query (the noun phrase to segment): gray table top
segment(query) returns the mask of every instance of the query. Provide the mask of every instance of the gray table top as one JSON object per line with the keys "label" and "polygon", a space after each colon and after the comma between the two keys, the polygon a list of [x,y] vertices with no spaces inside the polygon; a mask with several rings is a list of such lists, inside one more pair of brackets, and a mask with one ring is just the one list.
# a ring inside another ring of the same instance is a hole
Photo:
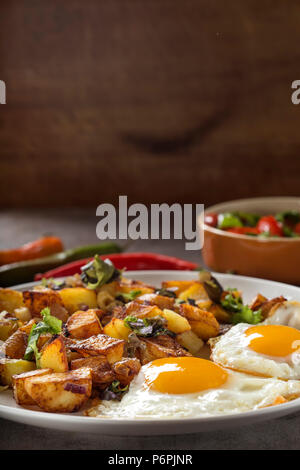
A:
{"label": "gray table top", "polygon": [[[219,431],[184,435],[148,437],[144,436],[132,437],[121,437],[100,435],[75,432],[65,432],[45,429],[14,423],[0,418],[0,449],[14,450],[19,449],[79,449],[137,450],[150,449],[161,450],[220,449],[300,449],[300,413],[267,422],[224,431]],[[67,247],[97,242],[96,227],[97,219],[94,210],[54,210],[16,211],[1,211],[0,216],[0,248],[16,246],[36,238],[43,234],[51,232],[62,237]],[[185,251],[183,241],[136,241],[131,244],[127,251],[145,251],[158,252],[184,258],[201,264],[201,258],[197,252]]]}

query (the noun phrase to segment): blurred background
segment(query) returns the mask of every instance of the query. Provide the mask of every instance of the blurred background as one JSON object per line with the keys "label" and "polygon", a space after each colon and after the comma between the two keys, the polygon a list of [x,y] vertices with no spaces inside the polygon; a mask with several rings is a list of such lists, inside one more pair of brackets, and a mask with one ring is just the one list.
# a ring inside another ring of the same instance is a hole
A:
{"label": "blurred background", "polygon": [[269,195],[299,195],[300,149],[300,107],[291,104],[291,82],[299,78],[300,3],[295,0],[246,0],[242,2],[209,0],[50,0],[0,0],[0,78],[7,83],[7,104],[0,107],[0,203],[2,208],[91,207],[92,213],[100,202],[117,202],[118,194],[127,194],[130,202],[153,202],[212,203],[236,198]]}

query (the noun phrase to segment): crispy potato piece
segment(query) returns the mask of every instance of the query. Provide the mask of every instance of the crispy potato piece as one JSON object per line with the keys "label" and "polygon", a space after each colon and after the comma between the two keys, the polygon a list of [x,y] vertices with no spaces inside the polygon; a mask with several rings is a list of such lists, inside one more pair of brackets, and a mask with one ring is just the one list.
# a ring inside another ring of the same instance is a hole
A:
{"label": "crispy potato piece", "polygon": [[29,335],[30,332],[34,324],[35,325],[38,321],[39,323],[40,319],[32,319],[26,323],[19,328],[19,330]]}
{"label": "crispy potato piece", "polygon": [[16,402],[20,405],[34,405],[35,403],[25,390],[24,385],[25,379],[32,377],[40,376],[51,373],[53,371],[50,369],[38,369],[31,371],[22,373],[17,375],[13,375],[12,379],[13,393]]}
{"label": "crispy potato piece", "polygon": [[67,372],[47,374],[40,376],[27,378],[24,382],[24,387],[26,392],[39,407],[45,411],[50,412],[74,412],[81,408],[91,395],[92,387],[92,373],[90,368],[83,368]]}
{"label": "crispy potato piece", "polygon": [[138,290],[142,292],[138,295],[142,295],[155,292],[155,288],[139,281],[126,279],[127,278],[122,278],[121,280],[117,280],[115,285],[116,293],[128,293],[132,291],[133,290]]}
{"label": "crispy potato piece", "polygon": [[162,315],[167,321],[167,329],[177,334],[182,333],[191,329],[191,327],[187,319],[183,316],[173,311],[168,309],[164,309],[162,313]]}
{"label": "crispy potato piece", "polygon": [[66,309],[64,308],[62,300],[59,293],[47,288],[42,288],[44,289],[38,290],[23,291],[23,297],[25,305],[31,313],[32,317],[42,318],[41,317],[40,313],[45,307],[49,307],[52,315],[58,318],[64,322],[67,321],[69,315]]}
{"label": "crispy potato piece", "polygon": [[155,305],[143,305],[136,301],[132,301],[127,304],[124,313],[124,317],[133,315],[139,318],[151,318],[157,316],[162,316],[162,310],[158,307]]}
{"label": "crispy potato piece", "polygon": [[14,314],[14,310],[17,308],[24,307],[23,298],[23,296],[21,292],[17,291],[7,288],[0,288],[0,312],[4,310],[11,314]]}
{"label": "crispy potato piece", "polygon": [[0,322],[0,340],[2,341],[6,341],[18,328],[18,320],[15,318],[3,318]]}
{"label": "crispy potato piece", "polygon": [[36,364],[33,362],[21,359],[14,359],[0,358],[0,379],[2,385],[12,385],[12,377],[17,374],[21,374],[36,369]]}
{"label": "crispy potato piece", "polygon": [[76,359],[71,362],[71,369],[75,370],[79,368],[86,367],[90,368],[92,372],[92,378],[93,386],[99,389],[104,389],[113,382],[116,378],[115,374],[105,356],[94,356],[84,358]]}
{"label": "crispy potato piece", "polygon": [[81,310],[85,305],[90,309],[97,309],[97,304],[96,291],[82,287],[75,287],[73,288],[65,288],[59,291],[59,295],[62,301],[64,306],[70,314],[72,314],[77,311]]}
{"label": "crispy potato piece", "polygon": [[209,311],[213,314],[218,321],[224,323],[228,323],[230,320],[230,314],[220,305],[216,304],[212,304],[210,308],[207,310]]}
{"label": "crispy potato piece", "polygon": [[4,343],[3,346],[3,350],[7,358],[8,357],[14,359],[22,359],[24,356],[27,345],[28,335],[24,332],[19,329],[13,333]]}
{"label": "crispy potato piece", "polygon": [[169,289],[175,292],[177,296],[178,297],[182,292],[186,290],[194,284],[198,282],[198,281],[194,280],[196,281],[166,281],[162,282],[162,287],[168,289]]}
{"label": "crispy potato piece", "polygon": [[14,316],[19,320],[22,322],[26,322],[30,321],[31,317],[31,314],[28,308],[24,306],[25,307],[20,307],[15,309],[14,312]]}
{"label": "crispy potato piece", "polygon": [[45,344],[41,351],[40,363],[40,367],[44,369],[49,368],[56,372],[64,372],[68,370],[68,363],[66,349],[62,336],[53,337],[53,340]]}
{"label": "crispy potato piece", "polygon": [[78,339],[85,339],[91,336],[99,334],[102,332],[102,327],[97,314],[96,310],[90,309],[86,311],[78,311],[72,314],[69,318],[66,325],[68,331],[73,338]]}
{"label": "crispy potato piece", "polygon": [[154,294],[148,294],[142,295],[136,298],[134,302],[140,303],[146,305],[154,305],[161,309],[161,310],[168,309],[173,310],[175,302],[175,299],[170,297],[165,296],[153,293]]}
{"label": "crispy potato piece", "polygon": [[112,369],[115,374],[117,380],[119,380],[122,385],[128,385],[136,375],[137,375],[141,368],[141,365],[140,361],[136,358],[124,358],[120,361],[119,361],[112,365]]}
{"label": "crispy potato piece", "polygon": [[218,322],[212,313],[198,308],[188,304],[180,304],[180,313],[185,316],[188,320],[191,326],[193,332],[202,339],[205,340],[218,335],[219,331],[219,324]]}
{"label": "crispy potato piece", "polygon": [[188,299],[192,299],[196,301],[210,300],[206,291],[202,283],[198,282],[195,282],[187,289],[182,292],[178,297],[181,300],[187,301]]}
{"label": "crispy potato piece", "polygon": [[114,338],[125,340],[127,340],[129,335],[132,331],[127,327],[125,326],[124,321],[124,320],[116,318],[113,318],[104,328],[103,330],[104,334],[105,334]]}
{"label": "crispy potato piece", "polygon": [[83,357],[104,355],[111,364],[118,361],[122,358],[124,351],[125,341],[113,338],[107,335],[103,334],[96,335],[98,336],[93,336],[87,339],[79,341],[70,345],[70,349],[74,351],[79,352]]}
{"label": "crispy potato piece", "polygon": [[255,297],[251,302],[249,305],[249,309],[250,307],[253,311],[258,310],[263,303],[268,301],[268,299],[260,293],[255,296]]}
{"label": "crispy potato piece", "polygon": [[191,356],[189,352],[182,348],[176,340],[167,335],[161,335],[154,338],[139,338],[141,345],[136,351],[138,357],[143,365],[153,360],[160,358],[166,357],[170,357]]}
{"label": "crispy potato piece", "polygon": [[190,330],[176,335],[176,339],[180,345],[187,349],[194,356],[199,353],[200,349],[202,348],[204,344],[203,340],[196,335],[192,330]]}

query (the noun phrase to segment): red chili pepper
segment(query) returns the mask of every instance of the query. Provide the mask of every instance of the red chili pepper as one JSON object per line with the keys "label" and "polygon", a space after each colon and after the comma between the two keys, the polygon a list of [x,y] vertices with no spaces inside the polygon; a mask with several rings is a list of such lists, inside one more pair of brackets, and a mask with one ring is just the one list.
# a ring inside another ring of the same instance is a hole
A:
{"label": "red chili pepper", "polygon": [[254,235],[258,235],[259,233],[256,227],[236,227],[234,228],[230,228],[225,231],[238,234],[249,235],[247,234]]}
{"label": "red chili pepper", "polygon": [[218,223],[218,214],[214,213],[206,213],[204,217],[204,222],[205,224],[213,227],[217,227]]}
{"label": "red chili pepper", "polygon": [[274,216],[270,215],[271,216],[267,216],[261,217],[257,225],[257,228],[260,234],[265,232],[271,235],[283,237],[284,235],[282,228],[282,225],[278,222]]}
{"label": "red chili pepper", "polygon": [[[110,259],[117,269],[138,270],[193,270],[197,268],[197,264],[174,257],[151,253],[124,253],[120,254],[103,255],[99,258],[106,259]],[[89,262],[93,258],[89,258],[69,263],[41,274],[37,274],[34,279],[37,281],[43,278],[50,278],[70,276],[80,272],[80,268]]]}
{"label": "red chili pepper", "polygon": [[294,232],[298,234],[300,234],[300,222],[298,223],[297,223],[293,229]]}

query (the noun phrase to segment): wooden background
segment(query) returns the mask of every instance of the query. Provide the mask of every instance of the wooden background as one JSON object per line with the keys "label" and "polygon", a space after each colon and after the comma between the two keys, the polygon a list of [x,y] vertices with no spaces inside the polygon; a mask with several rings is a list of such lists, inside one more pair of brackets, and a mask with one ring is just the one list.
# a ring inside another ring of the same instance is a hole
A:
{"label": "wooden background", "polygon": [[300,78],[300,4],[298,0],[227,0],[61,0],[0,0],[0,78],[7,84],[7,105],[0,105],[0,203],[2,207],[95,206],[104,201],[115,201],[119,194],[127,194],[131,202],[195,202],[208,204],[239,197],[267,195],[300,195],[300,106],[291,104],[291,82]]}

